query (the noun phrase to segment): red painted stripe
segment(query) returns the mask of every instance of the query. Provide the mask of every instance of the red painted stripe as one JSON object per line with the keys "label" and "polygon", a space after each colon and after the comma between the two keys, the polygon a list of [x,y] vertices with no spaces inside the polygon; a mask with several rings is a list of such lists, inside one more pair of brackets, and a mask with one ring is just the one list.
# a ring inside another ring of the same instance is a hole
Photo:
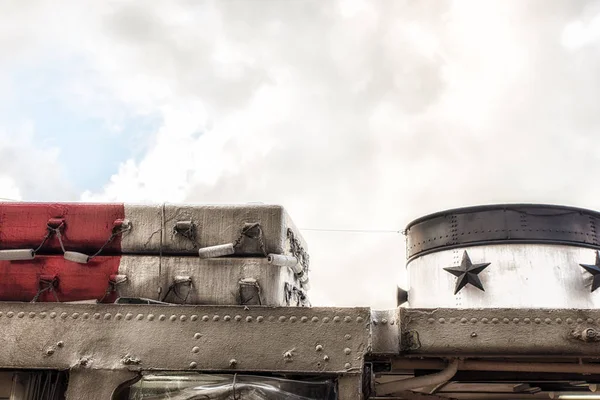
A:
{"label": "red painted stripe", "polygon": [[[0,261],[0,301],[21,301],[28,302],[32,300],[38,291],[40,277],[58,277],[59,283],[56,291],[58,298],[61,302],[100,299],[104,296],[109,282],[110,276],[118,273],[121,256],[96,257],[87,264],[80,264],[68,261],[61,256],[39,256],[32,260],[24,261]],[[44,293],[39,297],[38,302],[56,302],[55,297],[50,293]],[[114,302],[116,294],[113,294],[103,302]]]}
{"label": "red painted stripe", "polygon": [[[95,253],[111,235],[114,221],[125,218],[124,204],[67,203],[24,203],[0,203],[0,249],[36,248],[41,242],[47,231],[46,227],[49,220],[55,218],[64,219],[63,241],[67,250],[82,252],[88,254]],[[52,237],[39,252],[39,254],[52,254],[60,252],[60,246],[56,237]],[[102,254],[119,254],[121,250],[121,239],[118,235]]]}

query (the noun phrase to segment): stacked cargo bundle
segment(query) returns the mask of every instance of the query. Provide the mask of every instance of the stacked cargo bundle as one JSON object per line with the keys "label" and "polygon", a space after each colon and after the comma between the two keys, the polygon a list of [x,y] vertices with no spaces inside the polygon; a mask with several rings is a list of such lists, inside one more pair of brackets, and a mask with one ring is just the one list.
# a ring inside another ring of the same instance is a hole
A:
{"label": "stacked cargo bundle", "polygon": [[180,304],[231,305],[307,306],[309,259],[304,241],[284,209],[274,205],[156,205],[65,203],[0,203],[0,301],[53,302],[160,302]]}

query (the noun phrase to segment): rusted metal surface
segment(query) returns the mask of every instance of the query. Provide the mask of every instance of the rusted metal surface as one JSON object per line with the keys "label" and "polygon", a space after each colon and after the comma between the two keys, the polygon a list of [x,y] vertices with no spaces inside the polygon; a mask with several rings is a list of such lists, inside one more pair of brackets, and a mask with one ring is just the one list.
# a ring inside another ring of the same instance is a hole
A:
{"label": "rusted metal surface", "polygon": [[370,346],[369,309],[353,308],[249,307],[113,305],[63,304],[42,303],[34,304],[1,303],[0,308],[0,328],[4,345],[0,350],[0,366],[4,368],[84,368],[114,370],[124,369],[135,370],[149,369],[223,371],[269,371],[311,373],[361,373],[364,356]]}
{"label": "rusted metal surface", "polygon": [[507,355],[580,356],[593,357],[600,356],[600,348],[595,340],[595,333],[600,331],[600,310],[584,309],[562,309],[558,310],[546,309],[409,309],[401,308],[400,312],[402,324],[402,351],[408,354],[431,355]]}

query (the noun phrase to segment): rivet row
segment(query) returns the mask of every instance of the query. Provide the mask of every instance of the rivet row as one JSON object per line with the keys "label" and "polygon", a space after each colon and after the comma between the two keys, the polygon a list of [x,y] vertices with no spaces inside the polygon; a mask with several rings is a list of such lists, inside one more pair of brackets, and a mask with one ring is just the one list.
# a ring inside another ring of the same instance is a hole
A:
{"label": "rivet row", "polygon": [[563,323],[570,324],[577,323],[579,324],[584,323],[593,324],[595,323],[600,324],[600,318],[596,319],[590,318],[585,319],[581,318],[574,319],[572,318],[568,318],[564,319],[559,317],[553,319],[551,318],[522,318],[499,318],[495,317],[490,319],[486,317],[480,319],[476,318],[469,318],[471,319],[464,318],[458,319],[454,317],[448,318],[441,317],[437,319],[430,317],[426,321],[431,324],[436,322],[440,324],[451,323],[449,324],[454,324],[458,322],[465,324],[469,322],[473,324],[481,322],[481,323],[486,324],[490,323],[497,324],[501,322],[505,324],[521,324],[519,323],[528,324],[534,323],[537,324],[564,324]]}

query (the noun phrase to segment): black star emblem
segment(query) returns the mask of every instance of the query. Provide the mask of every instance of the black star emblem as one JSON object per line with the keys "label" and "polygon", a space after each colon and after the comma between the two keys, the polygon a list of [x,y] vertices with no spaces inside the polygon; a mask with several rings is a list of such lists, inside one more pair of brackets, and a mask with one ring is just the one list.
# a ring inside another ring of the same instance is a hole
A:
{"label": "black star emblem", "polygon": [[472,264],[472,263],[466,251],[464,251],[460,267],[453,267],[443,268],[447,271],[457,277],[454,295],[456,294],[464,287],[468,284],[472,285],[483,291],[484,291],[482,283],[477,275],[492,263],[488,263]]}
{"label": "black star emblem", "polygon": [[600,254],[597,250],[596,255],[595,265],[583,264],[578,264],[582,267],[593,276],[593,280],[591,288],[591,292],[594,292],[599,286],[600,288]]}

